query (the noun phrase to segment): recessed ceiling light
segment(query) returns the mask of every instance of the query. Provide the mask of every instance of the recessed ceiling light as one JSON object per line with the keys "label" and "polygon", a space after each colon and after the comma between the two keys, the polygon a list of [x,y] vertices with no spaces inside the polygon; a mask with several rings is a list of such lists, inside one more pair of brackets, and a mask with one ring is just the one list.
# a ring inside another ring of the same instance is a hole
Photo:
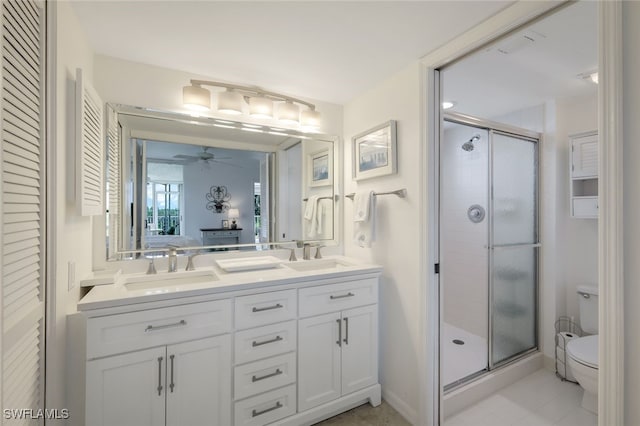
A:
{"label": "recessed ceiling light", "polygon": [[452,101],[446,101],[442,102],[442,108],[445,110],[453,108],[456,104],[456,102]]}
{"label": "recessed ceiling light", "polygon": [[593,83],[598,84],[598,72],[595,72],[589,75],[590,79]]}

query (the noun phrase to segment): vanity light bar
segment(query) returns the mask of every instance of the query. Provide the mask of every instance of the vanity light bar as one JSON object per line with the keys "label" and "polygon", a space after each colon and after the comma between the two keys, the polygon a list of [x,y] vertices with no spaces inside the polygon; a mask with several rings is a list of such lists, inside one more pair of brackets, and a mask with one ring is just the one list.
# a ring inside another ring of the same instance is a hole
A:
{"label": "vanity light bar", "polygon": [[[320,114],[316,109],[315,105],[300,99],[258,88],[214,81],[192,79],[189,86],[183,86],[183,103],[185,107],[200,111],[205,111],[211,109],[211,92],[202,86],[210,86],[222,88],[226,90],[218,93],[218,100],[217,111],[232,114],[244,114],[247,105],[249,115],[259,118],[273,118],[273,102],[280,102],[276,118],[284,123],[291,125],[299,124],[305,130],[314,131],[320,128],[321,120]],[[306,106],[301,112],[299,105]]]}

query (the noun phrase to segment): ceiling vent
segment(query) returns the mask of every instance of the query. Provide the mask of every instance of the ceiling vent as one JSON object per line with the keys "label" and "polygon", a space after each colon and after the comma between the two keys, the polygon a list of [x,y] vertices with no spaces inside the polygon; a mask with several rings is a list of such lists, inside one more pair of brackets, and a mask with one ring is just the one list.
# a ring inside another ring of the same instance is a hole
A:
{"label": "ceiling vent", "polygon": [[525,49],[533,45],[540,40],[546,38],[546,36],[533,30],[527,30],[527,31],[513,35],[496,43],[496,44],[488,48],[487,51],[494,51],[506,55],[514,53]]}

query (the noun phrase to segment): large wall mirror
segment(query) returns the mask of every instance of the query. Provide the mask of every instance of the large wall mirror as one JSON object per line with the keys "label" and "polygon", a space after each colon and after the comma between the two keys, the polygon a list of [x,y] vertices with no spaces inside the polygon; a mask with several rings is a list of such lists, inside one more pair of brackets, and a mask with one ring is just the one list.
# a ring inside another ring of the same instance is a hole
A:
{"label": "large wall mirror", "polygon": [[107,104],[107,206],[106,247],[108,260],[134,259],[144,254],[173,246],[191,250],[205,248],[220,250],[263,250],[284,242],[309,241],[333,242],[336,236],[338,194],[336,171],[338,150],[336,137],[309,134],[240,122],[166,112],[122,105]]}

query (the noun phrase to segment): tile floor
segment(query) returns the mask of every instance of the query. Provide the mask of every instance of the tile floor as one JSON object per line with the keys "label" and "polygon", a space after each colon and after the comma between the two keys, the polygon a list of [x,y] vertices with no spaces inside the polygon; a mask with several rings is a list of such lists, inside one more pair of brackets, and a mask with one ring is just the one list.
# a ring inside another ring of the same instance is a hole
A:
{"label": "tile floor", "polygon": [[457,414],[445,419],[444,426],[597,426],[597,416],[581,408],[582,387],[571,383],[563,382],[552,372],[542,369],[501,390],[495,394]]}
{"label": "tile floor", "polygon": [[[581,408],[582,389],[577,385],[559,380],[552,372],[542,369],[505,388],[484,400],[445,420],[444,426],[597,426],[597,417]],[[398,413],[384,401],[378,408],[366,404],[321,422],[316,426],[407,426],[411,425]]]}
{"label": "tile floor", "polygon": [[374,408],[368,403],[316,424],[316,426],[410,426],[410,424],[395,410],[383,400],[380,406]]}

